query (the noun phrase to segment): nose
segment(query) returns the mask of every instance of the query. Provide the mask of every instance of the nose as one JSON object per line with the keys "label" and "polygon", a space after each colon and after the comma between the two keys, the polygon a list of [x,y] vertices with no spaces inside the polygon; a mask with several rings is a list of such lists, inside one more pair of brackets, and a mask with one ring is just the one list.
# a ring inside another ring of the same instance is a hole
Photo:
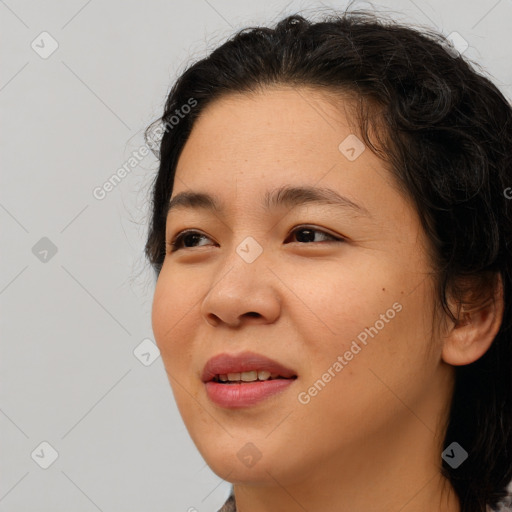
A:
{"label": "nose", "polygon": [[206,322],[214,327],[223,325],[236,328],[246,324],[261,324],[274,323],[279,316],[281,308],[281,301],[278,287],[279,279],[269,266],[262,253],[256,260],[249,263],[242,258],[235,252],[231,257],[227,258],[212,277],[212,284],[201,305],[201,313]]}

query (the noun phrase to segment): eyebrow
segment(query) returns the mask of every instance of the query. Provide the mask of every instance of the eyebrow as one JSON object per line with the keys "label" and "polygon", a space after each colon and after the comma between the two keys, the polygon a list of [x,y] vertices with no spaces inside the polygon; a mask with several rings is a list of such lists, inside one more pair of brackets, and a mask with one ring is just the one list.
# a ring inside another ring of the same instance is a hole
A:
{"label": "eyebrow", "polygon": [[[263,207],[266,212],[281,206],[286,206],[291,208],[306,204],[315,204],[334,205],[343,209],[350,210],[359,215],[372,217],[367,209],[355,203],[346,197],[341,195],[332,189],[307,186],[285,186],[266,192],[263,202]],[[220,214],[224,213],[225,207],[216,197],[206,193],[190,191],[180,192],[170,200],[167,214],[178,209],[192,209],[210,211]]]}

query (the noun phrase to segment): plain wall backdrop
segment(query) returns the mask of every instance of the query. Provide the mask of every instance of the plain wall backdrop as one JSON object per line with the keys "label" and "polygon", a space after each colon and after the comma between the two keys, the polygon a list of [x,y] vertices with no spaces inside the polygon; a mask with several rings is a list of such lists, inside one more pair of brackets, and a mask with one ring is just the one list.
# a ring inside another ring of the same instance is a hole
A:
{"label": "plain wall backdrop", "polygon": [[[148,192],[158,164],[153,154],[141,155],[142,131],[161,114],[167,92],[179,73],[243,26],[273,23],[280,17],[299,11],[307,15],[317,8],[345,8],[346,2],[302,2],[274,0],[211,0],[169,1],[74,0],[70,1],[0,0],[1,66],[0,86],[2,168],[0,190],[1,254],[0,297],[1,302],[0,409],[1,448],[0,467],[0,512],[95,512],[155,512],[218,511],[232,485],[218,478],[207,466],[190,439],[176,407],[162,362],[156,351],[150,323],[154,278],[143,254],[147,230]],[[510,100],[512,96],[512,0],[489,0],[477,2],[437,0],[390,0],[372,4],[379,10],[395,10],[397,19],[435,29],[447,36],[456,31],[468,45],[463,55],[479,64]],[[103,185],[115,174],[124,175],[116,186]],[[370,8],[370,3],[358,2],[352,8]]]}

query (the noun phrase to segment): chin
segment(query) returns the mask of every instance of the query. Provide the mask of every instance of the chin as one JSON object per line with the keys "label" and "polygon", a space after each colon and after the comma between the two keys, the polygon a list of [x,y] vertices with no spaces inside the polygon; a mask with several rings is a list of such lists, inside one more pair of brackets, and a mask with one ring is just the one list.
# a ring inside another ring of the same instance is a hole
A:
{"label": "chin", "polygon": [[[290,485],[298,481],[301,473],[301,460],[290,460],[268,442],[266,446],[262,446],[263,440],[259,443],[260,449],[245,440],[239,441],[234,438],[230,438],[224,445],[215,443],[213,438],[208,446],[198,447],[203,458],[212,471],[221,478],[233,484],[263,485],[275,485],[276,480],[282,484]],[[294,473],[293,468],[295,464],[298,471]]]}
{"label": "chin", "polygon": [[223,430],[221,437],[212,435],[191,435],[194,442],[203,459],[214,473],[220,477],[230,482],[247,482],[272,479],[266,471],[272,472],[271,467],[275,467],[273,457],[266,457],[265,453],[268,449],[262,446],[263,442],[252,443],[245,438],[232,437]]}

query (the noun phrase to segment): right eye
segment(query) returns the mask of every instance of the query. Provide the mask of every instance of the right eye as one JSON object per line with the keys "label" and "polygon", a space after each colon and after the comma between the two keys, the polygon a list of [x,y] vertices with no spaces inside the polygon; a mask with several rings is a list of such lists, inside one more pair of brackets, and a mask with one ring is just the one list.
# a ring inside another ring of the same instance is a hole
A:
{"label": "right eye", "polygon": [[194,242],[201,238],[208,239],[206,235],[194,230],[185,230],[178,233],[172,240],[168,242],[168,246],[171,253],[179,250],[183,248],[183,242],[188,241]]}

